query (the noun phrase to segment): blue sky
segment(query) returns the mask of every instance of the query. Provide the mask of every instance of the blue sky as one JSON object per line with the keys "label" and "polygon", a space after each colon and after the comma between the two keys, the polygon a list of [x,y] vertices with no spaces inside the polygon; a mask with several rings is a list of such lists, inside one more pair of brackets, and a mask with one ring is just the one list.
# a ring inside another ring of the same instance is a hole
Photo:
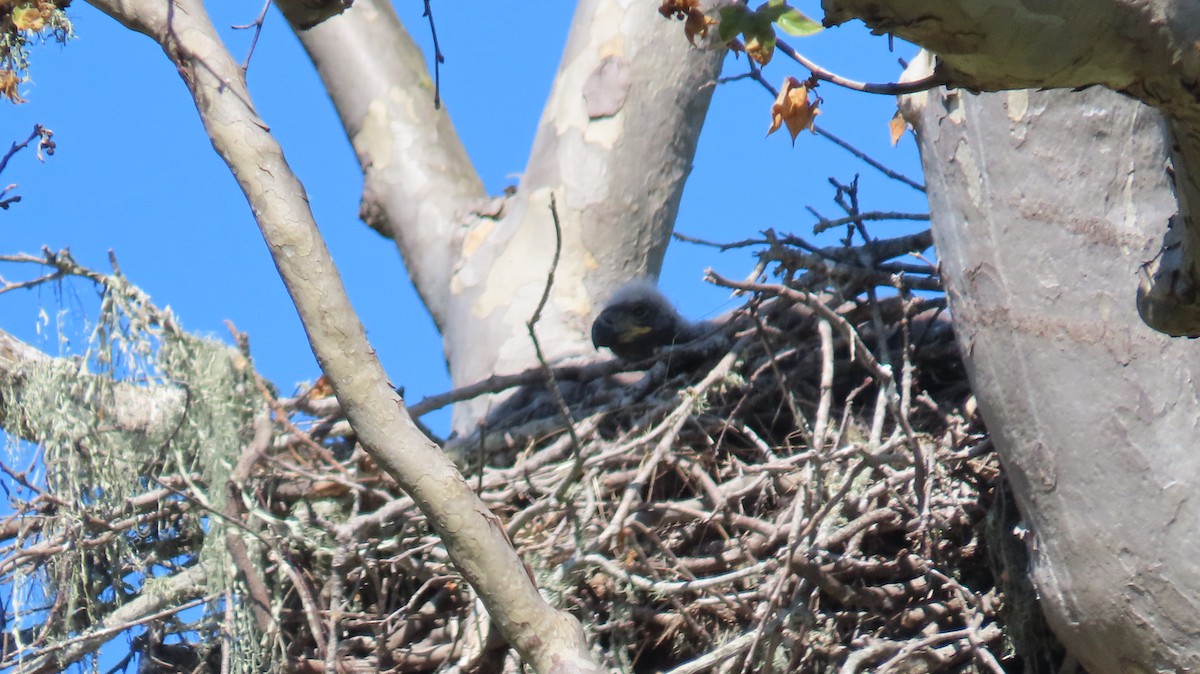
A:
{"label": "blue sky", "polygon": [[[50,44],[34,49],[32,81],[21,88],[28,104],[5,107],[0,125],[0,145],[26,137],[36,121],[54,130],[59,152],[40,165],[29,150],[15,157],[1,179],[25,199],[0,215],[0,254],[68,247],[81,262],[106,271],[108,249],[114,249],[124,273],[163,306],[170,305],[187,329],[228,339],[226,319],[249,335],[258,368],[285,393],[319,375],[307,341],[241,194],[204,134],[185,87],[155,43],[129,31],[80,1],[70,7],[78,37],[64,47]],[[278,13],[272,9],[250,66],[249,85],[255,102],[308,191],[313,209],[374,345],[393,380],[413,402],[449,387],[438,336],[411,288],[395,247],[357,220],[361,177],[351,148],[310,64]],[[765,138],[772,98],[758,85],[744,80],[718,88],[677,222],[677,231],[710,240],[739,241],[767,228],[810,236],[813,219],[805,205],[837,218],[829,176],[846,183],[860,173],[865,208],[924,211],[924,195],[887,179],[822,138],[802,134],[794,148],[784,132]],[[487,187],[495,194],[517,181],[565,40],[573,6],[561,0],[493,1],[457,0],[433,3],[445,63],[442,69],[442,96]],[[819,91],[825,101],[819,123],[895,169],[919,178],[918,158],[911,136],[891,148],[886,127],[895,109],[894,98],[843,91],[826,84]],[[753,266],[748,252],[718,254],[711,249],[673,242],[660,283],[685,314],[699,319],[728,309],[727,295],[701,281],[706,266],[740,278]],[[869,36],[859,25],[791,41],[803,53],[828,68],[857,80],[894,81],[901,71],[896,58],[910,58],[915,50],[904,43],[889,53],[886,39]],[[91,292],[81,286],[76,293],[44,289],[0,296],[0,327],[55,353],[59,346],[37,335],[38,310],[86,309]],[[218,27],[252,22],[260,9],[258,4],[219,2],[208,7]],[[402,0],[396,6],[409,30],[429,54],[429,34],[420,0]],[[780,55],[765,71],[770,82],[808,75]],[[250,32],[226,30],[226,41],[239,59],[248,50]],[[728,60],[726,75],[745,72],[745,60]],[[901,233],[898,225],[876,225],[877,237]],[[817,2],[796,5],[819,19]],[[426,420],[444,431],[445,414]],[[2,267],[0,274],[20,277],[12,267]]]}

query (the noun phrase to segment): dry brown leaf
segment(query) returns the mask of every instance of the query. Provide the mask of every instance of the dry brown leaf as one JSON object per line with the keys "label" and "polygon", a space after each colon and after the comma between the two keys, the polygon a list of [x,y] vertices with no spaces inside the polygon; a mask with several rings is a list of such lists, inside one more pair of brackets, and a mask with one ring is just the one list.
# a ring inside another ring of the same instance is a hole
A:
{"label": "dry brown leaf", "polygon": [[19,30],[39,31],[45,27],[45,21],[41,13],[37,7],[29,6],[25,6],[14,9],[12,13],[12,19],[15,28]]}
{"label": "dry brown leaf", "polygon": [[786,125],[794,143],[801,130],[807,129],[811,131],[816,115],[820,113],[817,100],[810,100],[808,87],[793,77],[788,77],[785,81],[776,100],[772,106],[772,122],[767,135],[771,134],[778,130],[781,125]]}
{"label": "dry brown leaf", "polygon": [[663,0],[658,12],[663,16],[669,18],[673,17],[685,21],[685,36],[694,47],[696,36],[707,37],[710,24],[714,25],[716,21],[704,14],[700,7],[699,0]]}
{"label": "dry brown leaf", "polygon": [[13,103],[22,103],[26,101],[19,95],[18,90],[21,80],[17,73],[9,69],[4,69],[0,71],[0,97],[8,98]]}
{"label": "dry brown leaf", "polygon": [[709,25],[714,25],[716,21],[703,13],[697,7],[687,14],[687,18],[685,22],[685,34],[690,43],[696,47],[695,38],[697,35],[703,38],[708,36]]}
{"label": "dry brown leaf", "polygon": [[907,122],[898,109],[889,123],[889,128],[891,143],[894,147],[908,128]]}
{"label": "dry brown leaf", "polygon": [[307,396],[311,399],[321,399],[330,397],[334,394],[332,384],[326,376],[322,374],[308,391]]}

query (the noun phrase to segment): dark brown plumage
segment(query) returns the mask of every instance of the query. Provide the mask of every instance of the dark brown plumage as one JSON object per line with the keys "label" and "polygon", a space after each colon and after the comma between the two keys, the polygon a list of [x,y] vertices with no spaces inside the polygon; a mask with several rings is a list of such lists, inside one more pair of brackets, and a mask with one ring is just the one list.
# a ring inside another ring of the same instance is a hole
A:
{"label": "dark brown plumage", "polygon": [[702,335],[703,329],[681,317],[670,302],[649,281],[632,281],[618,290],[597,317],[592,326],[592,341],[596,348],[607,347],[617,356],[626,360],[640,360],[650,357],[657,348],[690,341]]}

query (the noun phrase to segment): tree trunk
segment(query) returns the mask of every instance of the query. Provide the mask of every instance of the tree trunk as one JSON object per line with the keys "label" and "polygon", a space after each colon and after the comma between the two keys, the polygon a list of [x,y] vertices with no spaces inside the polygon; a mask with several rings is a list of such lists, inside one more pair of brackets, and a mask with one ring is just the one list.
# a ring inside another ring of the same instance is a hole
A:
{"label": "tree trunk", "polygon": [[[591,352],[589,327],[598,303],[626,279],[658,275],[724,52],[695,50],[683,38],[679,26],[660,17],[653,2],[580,1],[563,57],[516,195],[489,201],[444,111],[434,109],[432,90],[413,83],[430,82],[423,59],[386,1],[361,0],[349,11],[299,35],[320,73],[359,157],[365,179],[362,215],[372,227],[395,240],[418,290],[442,334],[453,383],[461,387],[492,375],[517,372],[537,364],[527,328],[551,270],[556,233],[549,208],[551,194],[556,195],[564,245],[538,334],[550,360]],[[469,432],[495,401],[483,398],[456,406],[454,427]]]}
{"label": "tree trunk", "polygon": [[1200,668],[1200,541],[1192,534],[1200,520],[1200,507],[1191,496],[1200,480],[1200,456],[1195,453],[1200,359],[1195,344],[1152,333],[1139,320],[1168,335],[1200,335],[1200,229],[1192,211],[1200,202],[1200,113],[1195,84],[1200,78],[1200,7],[1182,0],[1071,0],[1042,4],[1010,0],[904,0],[822,0],[830,25],[860,16],[876,31],[893,33],[938,53],[936,70],[953,86],[986,91],[1104,86],[1156,107],[1160,114],[1097,87],[1080,94],[1013,92],[982,97],[942,92],[908,99],[926,170],[935,234],[964,352],[985,419],[1009,470],[1027,523],[1035,579],[1051,622],[1071,651],[1095,672],[1192,671]]}
{"label": "tree trunk", "polygon": [[917,130],[928,185],[934,232],[959,338],[983,414],[1011,478],[1025,521],[1033,578],[1053,629],[1092,674],[1200,670],[1200,539],[1193,535],[1200,523],[1200,453],[1196,452],[1200,410],[1200,355],[1194,342],[1170,338],[1145,327],[1135,308],[1136,279],[1143,266],[1157,255],[1164,224],[1177,207],[1170,188],[1160,114],[1111,91],[1095,88],[1081,93],[1016,91],[978,96],[942,90],[909,97],[904,105]]}

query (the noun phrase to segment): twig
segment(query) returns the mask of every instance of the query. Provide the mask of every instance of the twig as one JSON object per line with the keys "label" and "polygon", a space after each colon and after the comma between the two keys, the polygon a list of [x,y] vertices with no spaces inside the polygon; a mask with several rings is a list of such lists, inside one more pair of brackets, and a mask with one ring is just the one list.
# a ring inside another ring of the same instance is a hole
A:
{"label": "twig", "polygon": [[[918,182],[886,167],[849,143],[825,129],[819,125],[814,124],[811,129],[817,134],[833,142],[888,177],[903,183],[921,192],[925,192],[926,188]],[[778,95],[778,90],[763,76],[759,67],[751,60],[750,71],[736,79],[752,79],[757,82],[775,99]],[[783,42],[779,42],[779,46],[785,46]]]}
{"label": "twig", "polygon": [[926,187],[920,183],[906,176],[887,167],[856,148],[848,142],[819,125],[814,124],[812,128],[817,135],[824,137],[847,151],[887,177],[905,184],[922,193],[926,193]]}
{"label": "twig", "polygon": [[[254,435],[252,442],[245,446],[227,481],[227,491],[223,512],[228,521],[240,521],[246,510],[242,501],[242,494],[255,463],[269,448],[274,429],[266,413],[256,416],[253,423]],[[258,628],[264,634],[268,634],[272,626],[270,591],[252,560],[245,542],[237,528],[229,526],[225,532],[225,543],[235,567],[241,574],[249,592],[248,600]]]}
{"label": "twig", "polygon": [[[576,458],[576,469],[571,473],[576,477],[582,474],[582,447],[577,436],[570,410],[563,397],[553,370],[546,360],[536,333],[536,325],[549,298],[561,254],[562,242],[562,232],[554,194],[551,193],[549,207],[554,227],[555,239],[554,253],[541,298],[531,318],[527,323],[527,329],[535,349],[535,353],[545,379],[547,387],[554,399],[559,413],[571,438]],[[563,482],[565,491],[567,482]]]}
{"label": "twig", "polygon": [[818,405],[818,410],[812,437],[812,448],[819,457],[824,450],[829,417],[832,406],[834,370],[834,360],[832,330],[828,320],[820,320],[817,325],[817,329],[820,341],[821,363],[821,373],[819,387],[820,395]]}
{"label": "twig", "polygon": [[714,667],[728,659],[751,649],[757,631],[751,631],[740,635],[705,654],[688,662],[667,671],[663,674],[696,674],[700,672],[712,671]]}
{"label": "twig", "polygon": [[261,10],[255,21],[249,24],[231,26],[232,29],[239,30],[254,28],[254,34],[246,56],[241,66],[243,77],[248,70],[249,64],[262,31],[265,20],[272,0],[265,0]]}
{"label": "twig", "polygon": [[53,132],[39,124],[35,124],[31,133],[25,140],[19,143],[13,142],[10,148],[0,159],[0,175],[6,169],[9,162],[15,154],[26,147],[36,138],[41,138],[38,147],[38,157],[40,161],[43,160],[41,153],[44,149],[48,155],[53,155],[56,148],[55,144],[51,139]]}
{"label": "twig", "polygon": [[435,109],[440,109],[441,105],[440,90],[440,65],[445,62],[444,56],[440,49],[439,43],[431,7],[431,0],[424,0],[424,11],[422,16],[427,17],[430,29],[434,51],[435,89]]}
{"label": "twig", "polygon": [[813,228],[813,233],[818,234],[838,226],[866,221],[905,220],[920,221],[930,221],[929,213],[883,212],[876,211],[857,214],[853,216],[829,220],[822,218]]}
{"label": "twig", "polygon": [[597,554],[586,554],[579,561],[599,568],[609,575],[626,581],[638,589],[660,593],[680,593],[714,587],[752,577],[772,568],[776,563],[771,560],[764,560],[750,566],[717,576],[692,580],[676,581],[657,581],[634,574],[620,567],[610,559]]}

